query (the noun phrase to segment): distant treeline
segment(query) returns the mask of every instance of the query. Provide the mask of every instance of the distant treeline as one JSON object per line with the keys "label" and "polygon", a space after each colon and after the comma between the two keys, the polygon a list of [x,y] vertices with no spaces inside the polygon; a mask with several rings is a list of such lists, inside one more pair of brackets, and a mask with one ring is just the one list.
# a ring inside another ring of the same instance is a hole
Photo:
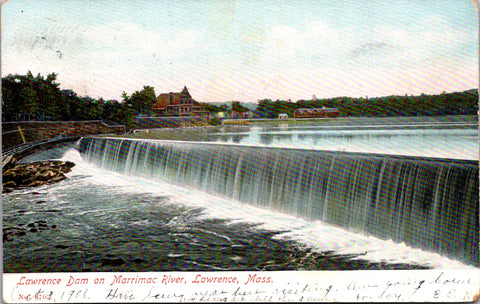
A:
{"label": "distant treeline", "polygon": [[[152,106],[156,100],[156,95],[153,87],[145,86],[140,90],[135,92],[130,96],[123,92],[121,101],[113,100],[95,99],[88,96],[84,97],[79,96],[72,90],[60,89],[56,74],[52,73],[44,77],[39,74],[35,76],[29,71],[26,75],[9,75],[2,78],[2,121],[35,120],[61,120],[65,121],[94,120],[101,119],[107,122],[131,126],[136,115],[153,115]],[[476,115],[478,108],[478,89],[474,89],[463,92],[445,93],[439,95],[401,96],[392,96],[372,98],[361,98],[341,97],[325,99],[299,100],[295,102],[282,100],[273,101],[269,99],[258,100],[257,108],[253,112],[254,117],[277,118],[279,113],[285,113],[292,117],[296,108],[307,108],[334,107],[338,109],[341,116],[431,116],[454,115]],[[218,112],[241,112],[250,110],[240,102],[236,101],[229,105],[221,104],[203,103],[207,110],[213,113]]]}
{"label": "distant treeline", "polygon": [[361,98],[341,97],[325,99],[299,100],[295,102],[280,100],[273,101],[268,99],[260,100],[254,115],[258,117],[273,118],[277,118],[279,113],[285,113],[292,117],[295,110],[299,108],[310,108],[331,107],[338,108],[340,116],[373,116],[377,117],[396,116],[433,116],[456,115],[476,115],[478,108],[478,89],[472,89],[464,92],[446,93],[438,95],[429,95],[423,94],[419,96],[391,96],[371,98]]}

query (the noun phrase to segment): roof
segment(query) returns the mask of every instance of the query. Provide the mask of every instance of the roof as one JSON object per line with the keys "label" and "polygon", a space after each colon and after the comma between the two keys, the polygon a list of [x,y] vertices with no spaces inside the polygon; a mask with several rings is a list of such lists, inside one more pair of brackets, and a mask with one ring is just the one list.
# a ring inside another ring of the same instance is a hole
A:
{"label": "roof", "polygon": [[186,86],[185,85],[181,93],[179,93],[181,98],[191,98],[191,96]]}
{"label": "roof", "polygon": [[322,112],[338,112],[338,108],[329,108],[324,107],[320,108],[300,108],[295,111],[297,111],[301,113],[305,113]]}
{"label": "roof", "polygon": [[163,93],[158,96],[156,100],[156,102],[152,107],[155,109],[161,109],[167,107],[168,105],[175,104],[179,104],[180,97],[180,93],[174,93],[170,92],[172,93]]}
{"label": "roof", "polygon": [[157,96],[157,101],[152,107],[155,109],[163,109],[170,105],[176,105],[180,104],[180,99],[192,99],[192,97],[188,91],[187,86],[184,86],[182,91],[179,93],[169,92],[171,93],[163,93]]}
{"label": "roof", "polygon": [[155,109],[163,109],[170,105],[179,105],[180,103],[180,99],[189,99],[193,100],[193,104],[196,105],[200,106],[200,104],[194,100],[192,98],[186,86],[185,85],[183,89],[181,92],[177,93],[173,92],[160,94],[156,99],[156,103],[152,106],[154,110]]}

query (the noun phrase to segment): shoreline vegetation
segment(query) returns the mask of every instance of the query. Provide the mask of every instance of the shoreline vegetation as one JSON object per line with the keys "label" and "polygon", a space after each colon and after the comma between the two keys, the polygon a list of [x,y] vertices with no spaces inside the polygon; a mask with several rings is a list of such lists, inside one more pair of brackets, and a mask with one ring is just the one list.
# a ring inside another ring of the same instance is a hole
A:
{"label": "shoreline vegetation", "polygon": [[[155,116],[152,106],[156,101],[156,93],[154,88],[147,85],[131,94],[123,93],[120,100],[106,100],[101,97],[97,99],[87,96],[80,96],[72,90],[60,88],[60,84],[56,82],[58,74],[52,73],[45,77],[40,74],[35,76],[30,71],[25,75],[9,75],[2,78],[2,122],[29,120],[46,121],[63,121],[102,120],[110,124],[124,124],[129,130],[135,128],[135,117],[140,116],[146,117]],[[257,119],[277,118],[282,112],[292,118],[296,109],[303,108],[337,108],[339,113],[340,117],[387,117],[420,116],[473,115],[478,115],[478,88],[460,92],[444,93],[433,95],[422,94],[418,96],[407,95],[396,95],[377,97],[345,97],[323,98],[319,99],[314,96],[309,100],[301,99],[296,101],[284,100],[260,99],[256,103],[239,101],[211,102],[199,102],[214,117],[209,120],[209,124],[214,125],[219,123],[218,113],[222,112],[228,117],[235,117],[239,113],[250,111],[252,118]]]}

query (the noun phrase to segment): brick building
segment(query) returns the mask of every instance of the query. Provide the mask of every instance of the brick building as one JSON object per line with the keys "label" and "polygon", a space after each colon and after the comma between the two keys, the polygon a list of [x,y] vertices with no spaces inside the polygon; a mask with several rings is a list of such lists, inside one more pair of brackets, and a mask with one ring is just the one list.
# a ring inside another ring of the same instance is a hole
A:
{"label": "brick building", "polygon": [[209,112],[205,110],[205,108],[192,98],[186,86],[185,86],[181,92],[177,93],[172,92],[168,93],[163,93],[159,95],[156,99],[156,103],[152,106],[154,113],[158,116],[198,116],[209,117]]}
{"label": "brick building", "polygon": [[309,118],[328,117],[337,117],[339,116],[339,112],[337,108],[329,108],[323,107],[321,108],[304,108],[296,109],[294,113],[294,117],[297,118]]}

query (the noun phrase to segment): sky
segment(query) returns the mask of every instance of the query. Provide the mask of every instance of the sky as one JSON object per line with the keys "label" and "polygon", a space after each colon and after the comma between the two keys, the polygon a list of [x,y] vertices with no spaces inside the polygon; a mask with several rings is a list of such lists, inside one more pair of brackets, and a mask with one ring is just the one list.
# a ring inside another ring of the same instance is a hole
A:
{"label": "sky", "polygon": [[131,94],[147,85],[154,87],[157,95],[166,92],[180,92],[186,85],[195,100],[203,102],[241,101],[254,102],[264,98],[290,100],[346,96],[353,97],[434,94],[478,88],[479,73],[478,52],[478,14],[471,0],[271,0],[171,0],[167,1],[109,0],[3,0],[1,12],[1,77],[12,74],[40,73],[45,76],[53,72],[58,74],[57,81],[63,89],[71,89],[81,96],[121,100],[122,91]]}

